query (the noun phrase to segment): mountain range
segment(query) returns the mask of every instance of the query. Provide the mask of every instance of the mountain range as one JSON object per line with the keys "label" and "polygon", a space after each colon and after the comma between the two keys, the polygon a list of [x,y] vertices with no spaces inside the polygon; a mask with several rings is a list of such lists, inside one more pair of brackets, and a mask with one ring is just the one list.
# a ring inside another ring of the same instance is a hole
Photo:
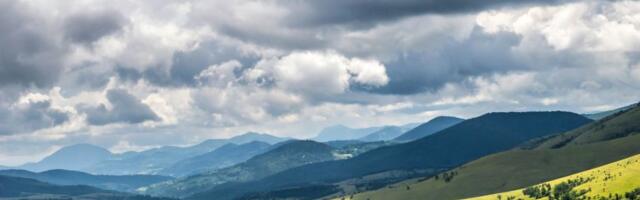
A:
{"label": "mountain range", "polygon": [[213,197],[225,197],[222,199],[233,199],[251,193],[295,187],[323,184],[330,184],[349,179],[390,170],[403,170],[428,169],[434,172],[455,167],[469,161],[489,154],[510,149],[530,139],[555,134],[576,128],[592,121],[580,115],[566,112],[526,112],[522,113],[491,113],[467,120],[429,136],[411,142],[378,148],[364,153],[351,159],[323,162],[293,168],[257,181],[223,185],[213,188],[209,191],[194,195],[191,199],[205,199]]}
{"label": "mountain range", "polygon": [[164,183],[154,185],[143,189],[144,193],[153,195],[183,197],[200,192],[204,191],[215,186],[228,183],[250,181],[259,179],[294,167],[335,159],[331,146],[313,141],[288,141],[265,153],[256,156],[242,163],[233,166],[199,174]]}
{"label": "mountain range", "polygon": [[[149,195],[193,199],[298,199],[345,198],[344,194],[355,194],[349,199],[456,199],[474,197],[517,189],[583,171],[640,153],[640,107],[632,105],[627,107],[600,113],[594,116],[557,111],[545,112],[516,112],[490,113],[466,120],[453,117],[436,117],[424,123],[399,126],[384,126],[355,129],[340,125],[325,128],[314,138],[320,140],[292,140],[259,133],[249,133],[226,139],[210,139],[193,146],[181,147],[167,146],[144,151],[114,154],[103,148],[88,144],[67,146],[38,162],[26,164],[20,167],[31,170],[0,170],[0,197],[19,197],[31,192],[46,198],[127,199],[154,199],[149,196],[133,195],[127,192]],[[2,193],[3,188],[10,188],[11,192]],[[132,175],[128,174],[159,174],[155,175]],[[111,175],[94,175],[89,173],[107,174]],[[20,190],[16,185],[26,188]]]}
{"label": "mountain range", "polygon": [[[166,146],[147,150],[139,152],[127,152],[120,154],[114,154],[103,148],[94,145],[86,144],[80,144],[64,147],[38,162],[26,164],[15,168],[38,172],[55,169],[62,169],[87,172],[97,174],[121,175],[142,174],[161,174],[165,172],[165,175],[182,175],[191,173],[192,172],[177,173],[173,172],[169,169],[164,169],[174,167],[177,162],[211,152],[227,144],[242,144],[254,141],[258,141],[271,144],[288,140],[288,138],[282,138],[260,133],[250,132],[227,139],[212,139],[204,141],[196,145],[185,147]],[[237,163],[232,160],[231,164]]]}
{"label": "mountain range", "polygon": [[254,156],[265,152],[272,145],[264,142],[255,141],[242,144],[229,143],[210,152],[181,160],[159,172],[159,174],[163,174],[173,176],[184,176],[199,173],[230,166],[245,161]]}

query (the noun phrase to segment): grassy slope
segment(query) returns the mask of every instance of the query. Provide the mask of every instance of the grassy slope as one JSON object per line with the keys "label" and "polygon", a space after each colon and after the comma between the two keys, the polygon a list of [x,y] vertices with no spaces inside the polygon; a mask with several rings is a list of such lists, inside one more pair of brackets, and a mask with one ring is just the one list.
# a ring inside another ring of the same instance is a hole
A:
{"label": "grassy slope", "polygon": [[557,148],[565,146],[579,145],[608,140],[626,136],[635,133],[640,133],[640,125],[637,121],[640,117],[640,107],[635,106],[624,112],[618,112],[596,122],[584,126],[575,130],[564,133],[541,142],[536,148],[540,149]]}
{"label": "grassy slope", "polygon": [[[640,135],[635,135],[614,140],[585,145],[580,145],[557,149],[533,150],[515,150],[491,155],[469,163],[455,170],[459,173],[450,182],[446,183],[442,180],[429,179],[421,182],[416,179],[406,181],[378,190],[366,192],[354,195],[354,199],[455,199],[466,198],[516,189],[586,170],[635,155],[640,153]],[[408,185],[411,190],[406,190]]]}
{"label": "grassy slope", "polygon": [[[592,190],[585,195],[588,197],[597,198],[600,196],[609,196],[609,194],[618,194],[623,196],[625,192],[628,192],[636,188],[640,187],[640,154],[632,157],[589,170],[581,172],[561,178],[546,182],[552,186],[571,180],[582,177],[583,178],[595,178],[592,180],[575,188],[575,190],[586,190],[590,189]],[[493,200],[498,199],[498,195],[504,198],[513,196],[517,199],[533,199],[526,196],[522,193],[522,189],[512,191],[472,198],[470,199],[481,200]]]}

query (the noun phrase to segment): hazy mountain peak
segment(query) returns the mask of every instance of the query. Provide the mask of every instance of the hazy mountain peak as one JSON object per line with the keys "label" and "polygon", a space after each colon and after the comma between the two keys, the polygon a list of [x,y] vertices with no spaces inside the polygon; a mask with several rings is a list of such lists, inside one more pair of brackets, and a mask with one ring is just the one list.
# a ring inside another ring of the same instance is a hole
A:
{"label": "hazy mountain peak", "polygon": [[288,139],[282,138],[271,135],[270,134],[253,132],[248,132],[243,134],[232,137],[228,139],[229,142],[238,144],[242,144],[250,142],[257,141],[265,142],[270,144],[274,144]]}
{"label": "hazy mountain peak", "polygon": [[626,106],[610,110],[592,113],[582,114],[586,117],[595,120],[599,120],[611,115],[628,110],[638,105],[636,104],[632,104]]}
{"label": "hazy mountain peak", "polygon": [[49,156],[36,163],[30,163],[19,167],[33,171],[41,171],[53,169],[81,170],[106,159],[110,158],[113,154],[109,151],[101,147],[89,144],[76,144],[74,145],[66,146],[55,152]]}
{"label": "hazy mountain peak", "polygon": [[410,141],[425,137],[445,129],[464,121],[463,119],[455,117],[447,116],[438,116],[424,123],[419,125],[412,129],[399,136],[394,139],[396,141]]}
{"label": "hazy mountain peak", "polygon": [[344,125],[338,124],[323,128],[317,135],[313,140],[323,142],[339,140],[352,140],[360,138],[377,131],[384,127],[378,127],[356,128],[351,128]]}

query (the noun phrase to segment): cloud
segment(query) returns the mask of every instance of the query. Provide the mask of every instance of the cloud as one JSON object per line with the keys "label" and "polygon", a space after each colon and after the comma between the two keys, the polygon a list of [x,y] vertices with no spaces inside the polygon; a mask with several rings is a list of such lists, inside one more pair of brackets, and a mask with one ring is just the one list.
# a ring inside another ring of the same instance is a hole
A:
{"label": "cloud", "polygon": [[69,113],[51,106],[51,99],[45,95],[35,93],[31,93],[22,97],[20,100],[8,107],[0,106],[0,135],[8,135],[20,133],[26,133],[59,125],[69,121],[70,115]]}
{"label": "cloud", "polygon": [[77,13],[68,17],[65,21],[64,30],[65,37],[76,43],[89,44],[94,42],[105,36],[118,32],[123,28],[126,19],[118,12],[110,10],[106,10],[104,11],[98,11],[82,13]]}
{"label": "cloud", "polygon": [[358,84],[369,87],[378,87],[386,85],[390,79],[387,76],[385,66],[376,60],[372,59],[348,58],[334,52],[307,52],[295,52],[281,58],[262,60],[252,69],[247,72],[247,77],[254,80],[263,79],[272,80],[277,87],[308,97],[312,101],[325,100],[334,95],[345,93],[351,84]]}
{"label": "cloud", "polygon": [[[263,1],[170,1],[152,2],[88,0],[71,4],[61,0],[36,2],[0,0],[0,74],[0,121],[4,132],[0,139],[0,159],[10,159],[16,147],[21,146],[20,156],[36,155],[72,143],[89,142],[108,147],[120,144],[118,148],[146,148],[161,145],[187,145],[212,137],[224,137],[247,131],[260,131],[289,136],[311,136],[324,126],[340,123],[357,127],[424,121],[438,115],[475,116],[489,111],[558,110],[585,112],[604,110],[637,101],[640,82],[640,68],[637,48],[640,44],[640,1],[524,1],[502,0],[480,1],[360,1],[295,1],[285,0]],[[46,91],[49,99],[36,96]],[[91,5],[106,5],[102,9]]]}
{"label": "cloud", "polygon": [[53,83],[57,81],[60,74],[64,69],[62,59],[66,50],[66,46],[60,43],[58,35],[55,28],[50,25],[49,19],[43,18],[36,13],[31,11],[27,6],[15,1],[0,1],[0,45],[3,49],[0,53],[0,87],[10,85],[46,87],[50,87]]}
{"label": "cloud", "polygon": [[93,125],[103,125],[113,123],[124,123],[135,124],[147,121],[157,121],[161,119],[150,109],[148,105],[144,104],[134,96],[130,94],[125,90],[119,89],[112,89],[107,91],[106,96],[112,108],[107,108],[107,105],[103,104],[96,107],[81,107],[78,109],[87,114],[87,121]]}
{"label": "cloud", "polygon": [[283,1],[291,4],[293,12],[288,15],[292,18],[291,24],[301,26],[314,26],[340,24],[371,25],[380,22],[388,21],[410,16],[428,14],[450,14],[471,12],[498,7],[509,6],[517,6],[537,4],[549,4],[563,2],[560,0],[546,0],[542,1],[528,0],[487,0],[483,1],[467,0],[403,0],[389,1],[381,0],[369,1],[365,0],[345,1],[336,0],[320,1],[310,1]]}

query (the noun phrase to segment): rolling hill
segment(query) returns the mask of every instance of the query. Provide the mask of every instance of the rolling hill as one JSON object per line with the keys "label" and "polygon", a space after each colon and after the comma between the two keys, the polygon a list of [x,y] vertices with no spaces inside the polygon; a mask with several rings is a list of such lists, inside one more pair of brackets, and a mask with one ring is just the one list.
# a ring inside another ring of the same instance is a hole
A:
{"label": "rolling hill", "polygon": [[54,185],[32,179],[22,178],[18,177],[4,176],[0,176],[0,197],[17,197],[38,194],[47,194],[70,195],[79,195],[95,193],[108,193],[108,191],[88,186],[77,185],[71,186],[62,186]]}
{"label": "rolling hill", "polygon": [[[561,193],[560,185],[564,185],[577,180],[583,180],[576,183],[570,191],[579,191],[583,190],[588,192],[580,196],[592,199],[599,199],[602,197],[613,197],[617,196],[624,197],[625,193],[640,189],[640,155],[636,155],[631,157],[589,170],[577,173],[564,177],[527,187],[511,191],[494,194],[471,198],[473,200],[490,200],[499,199],[498,196],[502,198],[531,199],[543,196],[554,195],[554,190],[557,197],[569,192]],[[550,192],[536,191],[536,188],[546,187],[543,185],[547,185],[552,188]],[[528,189],[525,193],[524,189]]]}
{"label": "rolling hill", "polygon": [[287,169],[303,165],[335,159],[332,148],[325,144],[312,141],[289,141],[265,153],[256,156],[242,163],[233,166],[212,171],[158,184],[145,188],[141,191],[147,194],[165,196],[171,196],[182,197],[206,190],[214,186],[230,182],[241,182],[255,180],[274,174]]}
{"label": "rolling hill", "polygon": [[225,145],[208,153],[181,160],[171,166],[160,171],[159,174],[174,176],[182,176],[194,174],[221,168],[230,166],[245,161],[254,156],[265,152],[270,147],[269,143],[255,141],[239,145],[232,143]]}
{"label": "rolling hill", "polygon": [[4,176],[0,175],[0,199],[13,200],[67,200],[71,199],[84,200],[174,200],[169,198],[155,197],[125,193],[99,189],[90,186],[80,185],[71,185],[63,186],[47,183],[32,179],[18,177]]}
{"label": "rolling hill", "polygon": [[394,137],[394,141],[403,142],[411,141],[425,137],[452,126],[465,120],[455,117],[441,116],[433,119],[414,128],[395,138]]}
{"label": "rolling hill", "polygon": [[131,192],[140,187],[149,185],[165,181],[172,180],[173,178],[164,176],[146,175],[130,175],[120,176],[98,175],[94,175],[82,172],[65,170],[51,170],[38,173],[22,170],[0,170],[0,175],[33,179],[40,181],[58,185],[86,185],[108,190],[113,190]]}
{"label": "rolling hill", "polygon": [[592,121],[577,114],[565,112],[526,112],[524,113],[492,113],[468,120],[434,134],[412,142],[378,148],[350,159],[317,163],[290,169],[258,181],[240,184],[220,186],[203,193],[195,195],[191,199],[206,199],[214,196],[219,197],[223,194],[230,199],[254,192],[260,192],[307,185],[312,184],[329,184],[348,179],[391,170],[430,169],[434,171],[451,168],[489,154],[506,150],[514,147],[533,138],[555,134],[573,129]]}
{"label": "rolling hill", "polygon": [[[532,149],[516,149],[487,156],[464,165],[451,171],[455,174],[449,181],[422,178],[411,180],[396,184],[392,187],[363,193],[355,195],[355,199],[380,198],[423,199],[457,199],[483,195],[512,190],[576,173],[632,156],[640,153],[640,136],[634,127],[640,119],[637,113],[640,108],[636,107],[627,111],[581,127],[567,133],[545,138],[542,142],[558,141],[570,133],[580,136],[591,138],[588,143],[572,143],[557,148],[552,145],[537,146]],[[601,136],[620,136],[622,137],[586,137],[594,135]],[[627,130],[621,133],[617,130]],[[539,145],[540,140],[534,142]]]}

